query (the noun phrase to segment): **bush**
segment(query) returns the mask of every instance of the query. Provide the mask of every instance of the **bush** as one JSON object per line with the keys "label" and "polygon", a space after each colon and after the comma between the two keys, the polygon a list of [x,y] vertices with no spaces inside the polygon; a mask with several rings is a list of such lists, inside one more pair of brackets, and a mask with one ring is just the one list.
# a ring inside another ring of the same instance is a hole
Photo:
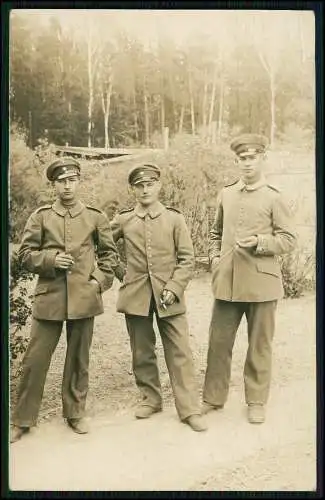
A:
{"label": "bush", "polygon": [[24,133],[13,126],[11,130],[10,143],[10,155],[9,159],[10,171],[10,222],[9,233],[10,241],[15,242],[19,242],[24,227],[28,217],[38,206],[48,203],[51,198],[51,194],[48,188],[49,184],[44,173],[45,167],[55,156],[49,145],[45,142],[40,142],[40,145],[33,151],[27,147]]}
{"label": "bush", "polygon": [[289,254],[287,254],[281,257],[281,267],[284,289],[284,294],[285,298],[298,298],[306,291],[315,289],[315,255],[311,252],[298,247],[296,250]]}
{"label": "bush", "polygon": [[162,203],[173,206],[181,210],[185,217],[190,231],[196,255],[206,255],[207,251],[210,210],[215,207],[218,193],[225,183],[235,180],[238,174],[233,159],[233,155],[229,148],[228,144],[213,145],[207,145],[198,137],[183,134],[174,138],[169,149],[161,159],[163,188],[161,194]]}
{"label": "bush", "polygon": [[224,184],[235,179],[238,171],[234,165],[232,153],[227,145],[205,145],[199,137],[183,134],[174,138],[168,150],[149,153],[145,152],[136,159],[122,159],[118,162],[111,163],[106,160],[102,161],[81,161],[82,173],[80,191],[81,200],[86,203],[93,204],[105,211],[110,219],[122,208],[134,206],[135,202],[132,193],[128,190],[127,175],[130,168],[143,161],[156,163],[162,170],[162,182],[161,201],[165,204],[179,209],[184,215],[191,233],[196,255],[202,255],[207,254],[207,244],[210,209],[215,205],[218,192]]}
{"label": "bush", "polygon": [[26,324],[32,312],[31,306],[32,294],[29,293],[28,283],[34,279],[33,275],[25,271],[22,267],[17,257],[17,253],[13,250],[10,266],[10,283],[9,290],[10,312],[10,335],[9,344],[11,365],[13,376],[18,376],[20,369],[20,362],[23,355],[26,350],[28,343],[28,338],[21,334],[22,329]]}

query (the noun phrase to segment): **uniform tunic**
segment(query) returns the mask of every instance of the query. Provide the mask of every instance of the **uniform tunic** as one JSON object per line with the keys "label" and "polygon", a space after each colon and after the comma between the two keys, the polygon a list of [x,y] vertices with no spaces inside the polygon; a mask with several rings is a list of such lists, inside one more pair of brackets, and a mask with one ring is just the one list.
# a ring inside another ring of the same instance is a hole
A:
{"label": "uniform tunic", "polygon": [[[77,319],[90,317],[103,313],[103,305],[101,293],[110,288],[114,278],[114,269],[118,264],[118,255],[106,215],[98,209],[84,205],[79,201],[70,209],[65,208],[58,199],[52,206],[48,205],[37,210],[30,216],[25,229],[18,255],[26,269],[39,276],[35,291],[33,310],[33,316],[38,319],[55,320]],[[76,262],[68,271],[55,269],[55,258],[58,252],[65,252],[71,254]],[[99,281],[100,291],[90,281],[91,277]]]}
{"label": "uniform tunic", "polygon": [[[62,390],[63,416],[67,418],[79,418],[84,415],[88,385],[89,355],[93,333],[94,316],[103,312],[102,293],[112,286],[114,271],[118,266],[119,258],[106,215],[98,209],[83,205],[79,200],[72,208],[65,208],[58,199],[54,204],[42,207],[34,212],[27,222],[18,255],[25,268],[39,276],[35,291],[30,341],[22,363],[22,374],[18,389],[17,402],[13,416],[14,425],[30,427],[36,424],[43,393],[44,386],[52,355],[59,341],[62,331],[63,322],[66,321],[67,346],[63,375]],[[75,263],[68,271],[55,268],[55,258],[58,252],[67,252],[73,256]],[[96,279],[100,286],[89,282],[91,278]]]}
{"label": "uniform tunic", "polygon": [[[117,311],[125,313],[127,329],[129,334],[132,353],[132,362],[136,383],[142,395],[142,404],[159,410],[162,405],[162,395],[155,349],[156,337],[153,326],[153,315],[155,314],[164,350],[165,358],[175,399],[176,408],[181,421],[192,415],[200,413],[199,396],[189,338],[188,324],[185,313],[186,309],[184,295],[184,291],[193,274],[194,266],[194,253],[191,239],[183,215],[176,210],[166,207],[157,201],[146,213],[139,204],[133,209],[123,211],[115,217],[111,224],[115,241],[123,239],[127,264],[124,279],[119,291]],[[163,288],[172,291],[176,297],[176,301],[165,309],[161,306],[160,298]]]}
{"label": "uniform tunic", "polygon": [[[114,240],[123,239],[127,265],[123,283],[119,291],[117,306],[117,311],[134,315],[147,316],[149,312],[151,299],[153,293],[159,317],[165,317],[183,313],[187,310],[184,299],[184,291],[193,275],[194,267],[194,252],[192,242],[183,215],[174,209],[168,208],[159,202],[146,214],[140,206],[124,211],[117,215],[111,223]],[[177,300],[165,310],[160,305],[160,295],[164,287],[176,294]]]}
{"label": "uniform tunic", "polygon": [[[283,293],[280,265],[275,257],[293,250],[295,243],[295,236],[293,232],[289,212],[279,191],[274,187],[269,185],[263,177],[259,182],[246,186],[241,180],[223,189],[218,199],[215,219],[210,232],[209,255],[210,260],[219,256],[219,261],[212,267],[212,287],[215,298],[226,301],[251,302],[271,301],[282,297]],[[246,249],[238,246],[235,241],[255,234],[258,239],[257,249]]]}
{"label": "uniform tunic", "polygon": [[[218,258],[212,267],[212,289],[215,298],[210,326],[209,344],[203,396],[203,400],[213,405],[224,405],[228,395],[231,372],[232,351],[236,334],[243,315],[247,319],[248,346],[244,368],[245,401],[249,404],[255,403],[265,404],[268,399],[271,379],[272,347],[275,325],[275,316],[277,301],[283,294],[280,265],[276,256],[292,251],[295,244],[295,236],[291,224],[289,211],[279,191],[263,178],[251,185],[245,185],[242,180],[224,188],[218,199],[215,219],[210,233],[209,256],[210,260]],[[257,248],[242,248],[237,245],[236,241],[253,235],[257,236]]]}

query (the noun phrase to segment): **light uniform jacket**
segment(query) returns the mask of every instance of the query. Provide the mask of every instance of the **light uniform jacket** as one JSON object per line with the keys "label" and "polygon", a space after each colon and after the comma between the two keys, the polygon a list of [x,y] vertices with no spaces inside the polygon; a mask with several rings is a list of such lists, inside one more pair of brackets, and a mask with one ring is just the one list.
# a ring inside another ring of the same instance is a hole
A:
{"label": "light uniform jacket", "polygon": [[[295,236],[292,230],[289,211],[279,191],[263,178],[252,186],[246,186],[241,179],[233,184],[223,188],[218,198],[215,219],[210,233],[209,252],[210,262],[213,258],[218,257],[217,262],[212,267],[212,288],[215,298],[220,300],[246,302],[259,302],[275,300],[283,296],[283,289],[280,265],[276,256],[289,252],[295,247]],[[258,246],[253,249],[245,249],[238,246],[235,241],[255,234],[258,239]]]}
{"label": "light uniform jacket", "polygon": [[[194,266],[194,253],[191,239],[183,215],[175,209],[166,207],[158,201],[147,215],[140,206],[120,212],[111,223],[114,238],[115,242],[123,238],[127,266],[122,286],[120,287],[117,305],[117,311],[132,315],[147,316],[149,312],[150,302],[153,295],[157,306],[159,317],[171,316],[185,312],[184,291],[193,274]],[[176,302],[165,309],[160,306],[160,294],[164,288],[173,292],[177,298]]]}
{"label": "light uniform jacket", "polygon": [[[39,275],[34,295],[33,316],[38,319],[55,320],[77,319],[95,316],[103,312],[102,293],[111,287],[114,277],[114,269],[118,264],[119,258],[106,215],[98,209],[83,205],[79,200],[75,206],[68,210],[58,200],[52,205],[46,205],[36,210],[30,217],[26,225],[18,255],[25,268],[31,272]],[[54,268],[56,254],[63,251],[71,253],[76,263],[67,271]],[[100,288],[88,281],[93,277],[99,282]]]}

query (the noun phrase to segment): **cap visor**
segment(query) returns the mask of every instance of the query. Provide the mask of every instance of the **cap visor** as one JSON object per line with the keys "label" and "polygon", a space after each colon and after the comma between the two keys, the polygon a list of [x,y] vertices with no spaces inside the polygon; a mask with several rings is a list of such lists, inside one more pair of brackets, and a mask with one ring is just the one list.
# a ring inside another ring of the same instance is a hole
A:
{"label": "cap visor", "polygon": [[258,151],[254,150],[255,151],[246,151],[238,154],[239,157],[254,157],[258,155],[262,151]]}
{"label": "cap visor", "polygon": [[138,179],[132,182],[132,185],[135,185],[143,182],[156,181],[159,179],[155,177],[143,177],[140,179]]}
{"label": "cap visor", "polygon": [[79,174],[77,173],[72,173],[66,172],[68,173],[64,173],[58,176],[57,176],[55,180],[60,180],[66,178],[79,177]]}

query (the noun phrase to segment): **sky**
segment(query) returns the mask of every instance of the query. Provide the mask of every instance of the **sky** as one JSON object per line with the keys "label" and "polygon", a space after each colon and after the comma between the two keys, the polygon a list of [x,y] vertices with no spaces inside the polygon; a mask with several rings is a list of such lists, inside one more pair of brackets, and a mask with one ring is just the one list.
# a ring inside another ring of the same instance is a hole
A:
{"label": "sky", "polygon": [[159,37],[169,36],[178,44],[182,45],[192,38],[202,35],[215,38],[227,32],[229,26],[236,26],[234,22],[242,26],[253,17],[258,20],[263,17],[267,24],[279,25],[280,18],[286,26],[297,26],[297,16],[302,16],[307,37],[313,36],[314,26],[313,11],[292,11],[276,10],[272,11],[248,10],[181,10],[117,9],[15,9],[27,16],[37,16],[37,22],[47,22],[51,16],[56,15],[64,27],[81,27],[91,15],[100,16],[101,20],[112,25],[112,31],[121,28],[140,39],[146,43],[155,43]]}

